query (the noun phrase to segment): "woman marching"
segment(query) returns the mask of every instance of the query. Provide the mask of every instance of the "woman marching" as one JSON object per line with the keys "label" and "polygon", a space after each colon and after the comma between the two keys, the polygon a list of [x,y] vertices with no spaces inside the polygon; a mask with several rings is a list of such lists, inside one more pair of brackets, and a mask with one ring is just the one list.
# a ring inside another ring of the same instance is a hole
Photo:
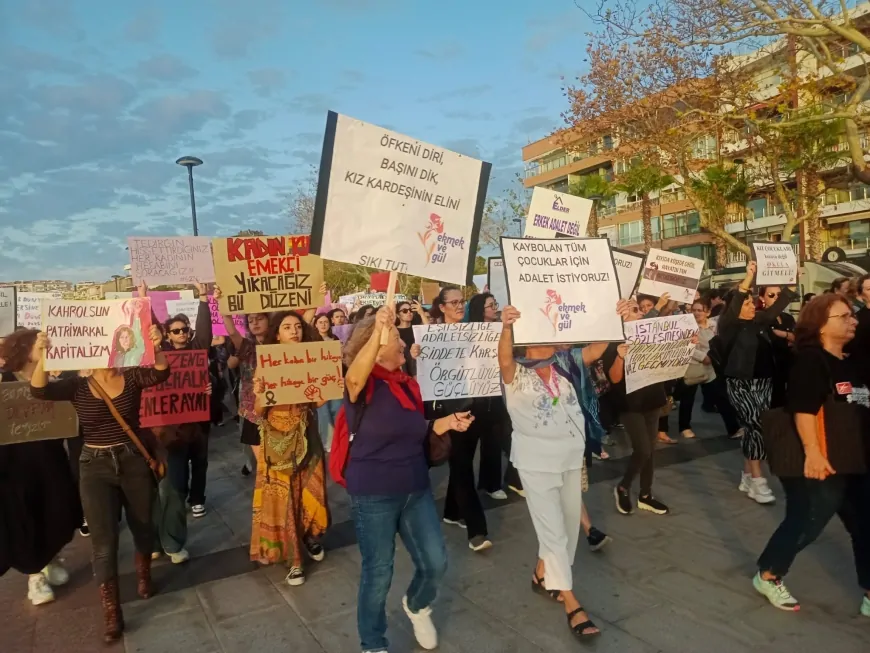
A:
{"label": "woman marching", "polygon": [[44,353],[50,344],[43,332],[36,337],[33,358],[36,362],[31,378],[31,392],[35,399],[72,402],[78,416],[84,440],[80,461],[80,487],[83,506],[91,535],[95,576],[99,585],[105,623],[104,640],[109,643],[120,638],[124,628],[118,588],[118,560],[119,516],[122,505],[135,545],[135,561],[139,596],[145,600],[151,596],[152,509],[156,491],[153,456],[143,446],[137,434],[142,390],[166,381],[171,374],[161,346],[162,336],[158,328],[152,324],[149,335],[155,354],[155,364],[153,368],[95,369],[89,377],[74,377],[50,383],[43,366]]}
{"label": "woman marching", "polygon": [[[260,376],[254,380],[255,410],[260,419],[260,446],[256,447],[257,474],[253,500],[253,512],[250,551],[251,559],[265,565],[285,563],[289,569],[286,579],[287,585],[296,586],[305,583],[304,564],[305,555],[316,561],[324,560],[325,552],[318,540],[329,526],[330,518],[327,501],[324,453],[318,430],[316,412],[325,403],[316,391],[310,394],[310,403],[265,407],[265,383]],[[294,344],[315,340],[302,317],[293,312],[282,312],[272,316],[265,344]]]}

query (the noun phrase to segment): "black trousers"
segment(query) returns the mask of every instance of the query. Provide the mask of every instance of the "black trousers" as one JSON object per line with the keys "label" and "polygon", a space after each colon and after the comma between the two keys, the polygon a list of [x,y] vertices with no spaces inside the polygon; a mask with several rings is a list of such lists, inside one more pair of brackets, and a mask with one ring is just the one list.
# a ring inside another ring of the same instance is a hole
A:
{"label": "black trousers", "polygon": [[629,490],[636,476],[640,476],[640,496],[647,496],[651,494],[654,471],[655,447],[657,438],[660,409],[640,413],[634,412],[625,412],[620,415],[621,422],[630,439],[632,447],[632,453],[620,485],[624,489]]}
{"label": "black trousers", "polygon": [[118,576],[117,556],[118,552],[119,526],[118,515],[123,507],[136,549],[141,554],[150,556],[152,552],[153,535],[152,530],[152,509],[156,494],[156,482],[148,465],[132,444],[99,449],[84,446],[80,458],[80,487],[85,515],[90,529],[94,571],[98,583],[102,584]]}
{"label": "black trousers", "polygon": [[461,433],[451,432],[452,444],[449,465],[450,472],[444,510],[444,518],[452,520],[466,520],[468,539],[481,535],[488,535],[486,519],[475,482],[474,459],[482,429],[487,428],[487,422],[475,419],[468,431]]}
{"label": "black trousers", "polygon": [[759,570],[769,572],[781,578],[787,574],[798,553],[815,541],[835,514],[839,516],[851,537],[859,587],[870,592],[870,475],[843,475],[835,474],[822,481],[804,478],[780,478],[786,497],[786,514],[783,521],[774,533],[758,561]]}

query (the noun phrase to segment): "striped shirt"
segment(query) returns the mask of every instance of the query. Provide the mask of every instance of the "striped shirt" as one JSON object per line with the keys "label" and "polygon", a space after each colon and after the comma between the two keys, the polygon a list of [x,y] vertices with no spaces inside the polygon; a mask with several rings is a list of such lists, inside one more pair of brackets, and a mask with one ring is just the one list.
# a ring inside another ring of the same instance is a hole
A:
{"label": "striped shirt", "polygon": [[[70,401],[76,410],[85,445],[98,446],[107,446],[131,443],[130,439],[115,419],[106,403],[99,397],[94,396],[89,386],[87,378],[75,377],[53,382],[42,388],[31,387],[31,393],[35,399],[54,401]],[[135,433],[139,431],[139,413],[142,390],[166,381],[170,374],[170,369],[141,368],[137,367],[123,370],[124,388],[120,395],[112,399],[115,408]]]}

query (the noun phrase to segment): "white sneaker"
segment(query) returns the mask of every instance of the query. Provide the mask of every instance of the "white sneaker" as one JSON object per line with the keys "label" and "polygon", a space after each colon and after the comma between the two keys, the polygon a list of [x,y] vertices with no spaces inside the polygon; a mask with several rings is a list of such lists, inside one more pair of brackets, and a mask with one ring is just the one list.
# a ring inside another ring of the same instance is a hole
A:
{"label": "white sneaker", "polygon": [[503,501],[501,500],[507,500],[508,497],[505,491],[501,489],[494,492],[486,492],[492,499]]}
{"label": "white sneaker", "polygon": [[415,637],[420,647],[426,650],[432,650],[438,647],[438,636],[437,631],[431,617],[432,611],[431,606],[422,609],[418,612],[414,613],[409,609],[407,601],[407,596],[403,597],[402,604],[405,612],[412,624]]}
{"label": "white sneaker", "polygon": [[190,556],[188,551],[183,548],[177,552],[168,554],[173,564],[181,564],[189,560]]}
{"label": "white sneaker", "polygon": [[45,567],[41,572],[47,581],[51,586],[61,586],[65,584],[69,581],[69,574],[59,562],[55,561]]}
{"label": "white sneaker", "polygon": [[28,598],[34,606],[42,605],[54,601],[55,597],[52,589],[43,573],[29,575],[28,590]]}
{"label": "white sneaker", "polygon": [[760,504],[769,504],[774,503],[776,499],[765,478],[761,477],[757,478],[751,478],[748,496]]}
{"label": "white sneaker", "polygon": [[207,513],[205,506],[201,504],[196,504],[191,507],[192,513],[195,518],[199,518],[204,517]]}
{"label": "white sneaker", "polygon": [[304,572],[301,568],[297,567],[291,567],[288,574],[285,578],[286,583],[290,586],[302,586],[305,582],[305,577]]}
{"label": "white sneaker", "polygon": [[751,478],[752,478],[750,474],[742,473],[741,476],[741,481],[738,488],[740,492],[747,493],[750,491]]}
{"label": "white sneaker", "polygon": [[157,560],[162,556],[162,552],[158,551],[154,551],[151,555],[152,562]]}

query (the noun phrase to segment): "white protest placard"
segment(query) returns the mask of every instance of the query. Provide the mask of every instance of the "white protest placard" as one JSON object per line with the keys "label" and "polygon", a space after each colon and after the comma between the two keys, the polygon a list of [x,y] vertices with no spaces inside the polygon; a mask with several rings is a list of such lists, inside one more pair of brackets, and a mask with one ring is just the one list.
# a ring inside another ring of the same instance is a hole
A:
{"label": "white protest placard", "polygon": [[16,327],[16,315],[17,311],[16,294],[16,290],[14,286],[0,287],[0,337],[3,337],[13,332]]}
{"label": "white protest placard", "polygon": [[625,380],[627,393],[660,382],[681,378],[685,375],[695,347],[690,341],[698,332],[698,325],[692,315],[677,315],[665,317],[637,320],[625,323],[625,339],[630,344],[625,363]]}
{"label": "white protest placard", "polygon": [[[356,305],[357,301],[360,306],[370,306],[378,308],[384,305],[387,299],[387,293],[368,293],[355,296],[351,306]],[[397,293],[394,296],[395,303],[407,301],[406,295]]]}
{"label": "white protest placard", "polygon": [[57,291],[55,292],[16,292],[16,314],[17,326],[29,329],[41,329],[42,325],[42,304],[43,300],[56,299],[62,299],[63,295],[62,292]]}
{"label": "white protest placard", "polygon": [[704,261],[672,252],[658,249],[650,249],[644,265],[638,293],[660,298],[665,293],[670,293],[670,299],[679,303],[686,303],[694,300],[695,294],[704,266]]}
{"label": "white protest placard", "polygon": [[44,354],[45,370],[50,371],[135,367],[153,365],[155,358],[154,348],[149,336],[151,324],[151,306],[148,297],[122,300],[78,301],[49,299],[42,302],[42,327],[49,339],[49,345]]}
{"label": "white protest placard", "polygon": [[621,249],[612,248],[612,253],[620,287],[620,297],[623,299],[629,299],[633,293],[642,270],[645,256],[643,254]]}
{"label": "white protest placard", "polygon": [[181,237],[128,237],[128,245],[130,254],[133,283],[137,286],[143,281],[152,286],[215,282],[215,277],[210,238],[195,236]]}
{"label": "white protest placard", "polygon": [[113,299],[127,299],[133,297],[133,291],[106,291],[104,294],[104,299],[110,300]]}
{"label": "white protest placard", "polygon": [[166,300],[166,305],[169,318],[175,317],[180,314],[186,316],[191,323],[195,323],[201,301],[198,298],[192,299]]}
{"label": "white protest placard", "polygon": [[590,342],[623,341],[622,321],[616,312],[619,295],[619,288],[609,242],[604,238],[564,239],[523,239],[502,237],[501,242],[510,304],[520,311],[521,317],[514,326],[514,340],[516,344],[562,344]]}
{"label": "white protest placard", "polygon": [[414,340],[422,349],[417,361],[417,378],[424,401],[501,396],[500,373],[497,355],[498,343],[502,328],[502,323],[472,323],[414,325]]}
{"label": "white protest placard", "polygon": [[311,251],[326,259],[408,274],[461,285],[469,284],[472,275],[491,164],[456,153],[350,117],[328,112],[311,239]]}
{"label": "white protest placard", "polygon": [[798,265],[797,258],[790,243],[752,242],[753,258],[757,263],[757,271],[754,283],[759,286],[792,285],[797,283]]}
{"label": "white protest placard", "polygon": [[587,236],[587,226],[593,205],[592,200],[551,190],[539,186],[534,188],[528,211],[524,236],[528,238],[554,238],[559,235],[577,238]]}
{"label": "white protest placard", "polygon": [[489,291],[494,297],[501,307],[507,306],[509,302],[507,288],[503,259],[499,257],[493,257],[488,259],[488,273],[487,284]]}

